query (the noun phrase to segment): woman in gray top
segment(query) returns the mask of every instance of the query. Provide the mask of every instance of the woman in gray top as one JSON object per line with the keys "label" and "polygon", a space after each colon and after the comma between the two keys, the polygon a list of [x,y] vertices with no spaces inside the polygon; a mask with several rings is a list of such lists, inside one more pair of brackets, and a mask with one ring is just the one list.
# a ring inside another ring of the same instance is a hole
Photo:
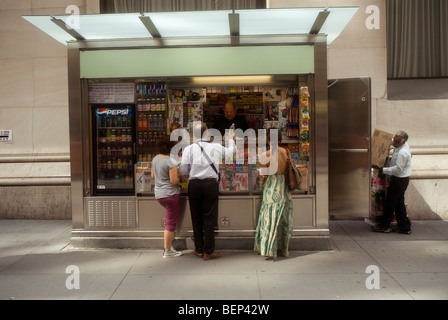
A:
{"label": "woman in gray top", "polygon": [[170,140],[169,136],[164,136],[157,141],[157,150],[158,154],[153,159],[151,169],[151,176],[155,181],[155,196],[159,203],[166,209],[165,220],[164,243],[164,247],[163,258],[181,256],[182,252],[175,250],[172,246],[172,242],[174,237],[174,233],[180,209],[180,192],[178,170],[178,165],[170,157],[171,148],[177,143]]}

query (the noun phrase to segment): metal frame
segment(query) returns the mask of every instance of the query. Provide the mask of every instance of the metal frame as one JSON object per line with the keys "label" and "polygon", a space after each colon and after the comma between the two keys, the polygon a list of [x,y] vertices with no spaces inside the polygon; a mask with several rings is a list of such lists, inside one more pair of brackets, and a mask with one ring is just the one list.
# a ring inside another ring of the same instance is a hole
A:
{"label": "metal frame", "polygon": [[[85,219],[84,204],[84,191],[88,191],[90,187],[90,168],[83,167],[89,163],[89,136],[90,132],[88,112],[88,97],[82,95],[86,90],[87,81],[80,79],[80,51],[87,50],[111,50],[121,48],[137,49],[144,48],[164,48],[187,47],[222,47],[235,45],[235,39],[231,36],[224,37],[179,38],[163,39],[163,43],[158,39],[135,39],[100,41],[78,41],[68,43],[68,62],[69,96],[71,170],[72,180],[71,184],[73,231],[73,235],[79,235],[83,233]],[[313,80],[311,84],[315,108],[314,130],[313,165],[316,189],[315,196],[315,214],[313,218],[313,228],[299,229],[299,234],[306,236],[311,234],[325,237],[329,237],[328,221],[329,217],[328,206],[328,105],[327,84],[327,57],[326,36],[314,34],[304,35],[248,36],[238,36],[240,46],[291,45],[314,45],[314,55],[315,73],[308,78]],[[104,234],[122,234],[118,231],[104,231]],[[131,233],[141,235],[142,231],[131,232]]]}
{"label": "metal frame", "polygon": [[327,52],[326,43],[315,43],[315,79],[314,83],[315,111],[315,126],[314,135],[315,149],[314,153],[316,168],[315,167],[316,187],[316,227],[321,228],[328,228],[329,211],[328,178],[328,101],[327,78]]}
{"label": "metal frame", "polygon": [[[128,49],[145,48],[165,48],[188,47],[209,47],[232,46],[232,36],[223,36],[219,37],[194,37],[172,38],[162,38],[163,42],[156,38],[138,39],[122,39],[73,41],[67,44],[69,50],[76,48],[80,50],[102,50],[128,48]],[[317,43],[322,43],[326,45],[326,36],[321,34],[299,34],[295,35],[256,36],[239,36],[239,45],[241,46],[288,45],[313,45]]]}

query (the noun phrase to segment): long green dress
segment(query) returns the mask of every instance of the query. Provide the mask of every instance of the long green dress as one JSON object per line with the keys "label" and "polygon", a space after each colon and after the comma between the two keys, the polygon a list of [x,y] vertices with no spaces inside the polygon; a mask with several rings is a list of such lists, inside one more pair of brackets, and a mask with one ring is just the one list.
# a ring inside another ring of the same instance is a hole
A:
{"label": "long green dress", "polygon": [[263,256],[276,257],[278,249],[283,256],[288,254],[289,243],[292,233],[292,202],[291,193],[287,187],[286,178],[284,173],[277,173],[268,176],[263,189],[263,198],[260,210],[257,228],[256,230],[254,250],[258,252]]}

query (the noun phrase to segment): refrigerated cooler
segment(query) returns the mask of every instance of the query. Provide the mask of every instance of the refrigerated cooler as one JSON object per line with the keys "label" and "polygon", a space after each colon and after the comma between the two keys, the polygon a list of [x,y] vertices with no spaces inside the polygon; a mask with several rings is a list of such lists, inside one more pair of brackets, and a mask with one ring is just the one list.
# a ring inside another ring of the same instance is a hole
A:
{"label": "refrigerated cooler", "polygon": [[92,190],[94,195],[134,195],[134,166],[135,160],[133,148],[135,139],[134,113],[134,105],[91,105],[92,117],[92,145],[93,149],[92,168]]}

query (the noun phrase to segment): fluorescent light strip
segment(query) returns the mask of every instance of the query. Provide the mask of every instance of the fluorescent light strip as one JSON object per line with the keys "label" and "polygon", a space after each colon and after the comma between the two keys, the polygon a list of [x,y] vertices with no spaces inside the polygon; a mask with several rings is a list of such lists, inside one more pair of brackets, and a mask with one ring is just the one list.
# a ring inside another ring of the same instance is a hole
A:
{"label": "fluorescent light strip", "polygon": [[271,82],[273,77],[270,75],[262,75],[258,76],[227,76],[205,77],[193,77],[192,80],[194,84],[202,84],[204,85],[209,84],[213,84],[217,85],[222,84],[255,84]]}

